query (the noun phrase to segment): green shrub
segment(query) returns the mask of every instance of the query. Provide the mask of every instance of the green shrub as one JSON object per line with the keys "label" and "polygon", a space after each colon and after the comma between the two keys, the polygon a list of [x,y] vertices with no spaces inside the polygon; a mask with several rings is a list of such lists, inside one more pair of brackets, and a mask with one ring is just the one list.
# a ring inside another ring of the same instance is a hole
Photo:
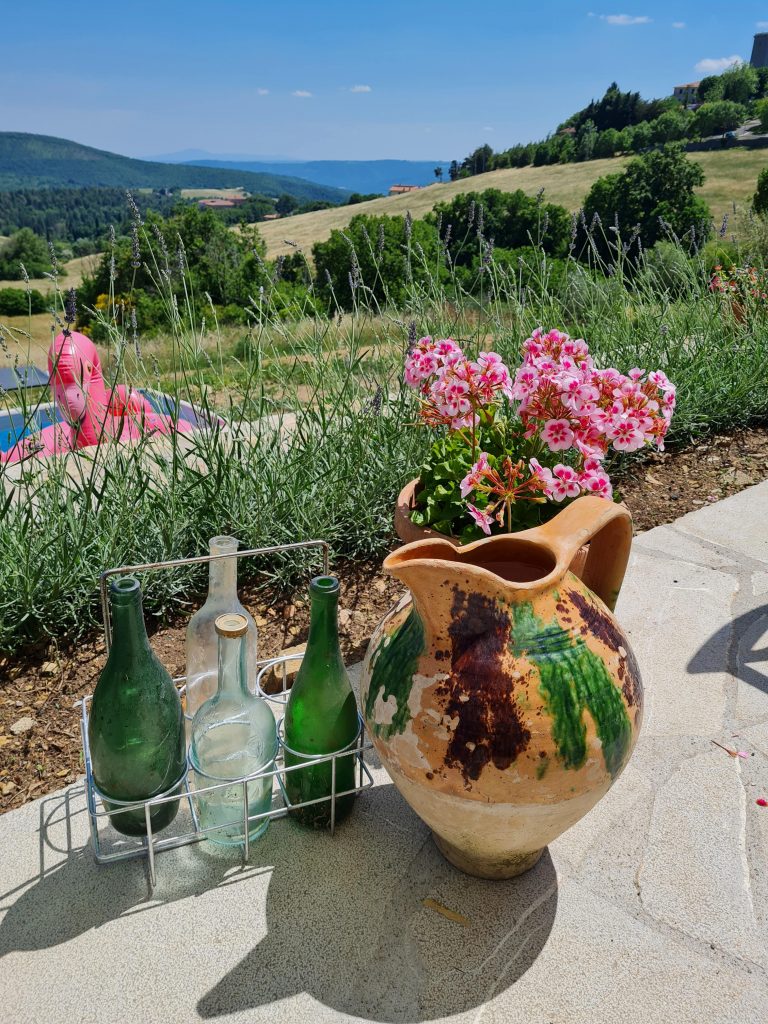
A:
{"label": "green shrub", "polygon": [[46,299],[38,290],[34,289],[27,290],[19,288],[8,287],[0,289],[0,315],[11,316],[20,316],[45,312],[46,308]]}

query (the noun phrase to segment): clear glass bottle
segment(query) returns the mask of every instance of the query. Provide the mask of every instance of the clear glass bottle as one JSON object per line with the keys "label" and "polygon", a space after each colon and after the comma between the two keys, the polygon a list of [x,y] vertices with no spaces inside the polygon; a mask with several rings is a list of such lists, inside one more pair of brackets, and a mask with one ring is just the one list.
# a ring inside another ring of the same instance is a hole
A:
{"label": "clear glass bottle", "polygon": [[[88,734],[94,780],[102,795],[124,802],[141,801],[168,792],[183,776],[186,764],[184,720],[179,695],[169,674],[152,651],[146,634],[139,581],[135,577],[125,576],[112,581],[109,590],[112,624],[112,639],[108,659],[97,683],[90,708]],[[147,834],[144,808],[109,814],[113,828],[124,834],[138,837]],[[153,808],[151,815],[152,830],[157,832],[171,823],[178,810],[178,801],[170,801]],[[107,811],[117,811],[117,806],[105,801]]]}
{"label": "clear glass bottle", "polygon": [[[321,575],[310,582],[311,614],[309,635],[305,654],[290,693],[285,716],[285,767],[300,764],[307,766],[285,774],[286,790],[293,804],[332,795],[332,764],[330,760],[315,765],[297,754],[320,755],[342,750],[353,745],[358,735],[359,723],[356,700],[341,655],[338,634],[338,613],[339,581],[333,577]],[[355,785],[355,757],[347,756],[336,759],[335,788],[338,793],[349,793],[336,800],[335,822],[341,821],[352,809],[355,794],[349,794]],[[328,799],[291,812],[296,819],[313,828],[327,828],[331,822],[331,803]]]}
{"label": "clear glass bottle", "polygon": [[[225,614],[215,620],[215,630],[218,637],[218,688],[216,694],[199,708],[192,721],[189,757],[195,790],[274,768],[278,747],[277,730],[274,715],[265,701],[251,692],[247,684],[247,645],[248,623],[244,614]],[[196,797],[196,808],[201,827],[225,826],[207,836],[215,843],[231,846],[243,843],[244,793],[240,783]],[[248,782],[248,815],[255,815],[269,810],[271,806],[273,776]],[[248,838],[255,839],[265,831],[269,823],[267,818],[252,823]]]}
{"label": "clear glass bottle", "polygon": [[[242,615],[247,621],[246,662],[248,685],[253,693],[256,689],[258,635],[255,622],[239,601],[237,593],[237,558],[218,558],[209,563],[209,582],[208,595],[204,605],[190,618],[186,635],[186,715],[188,724],[202,704],[216,694],[218,683],[218,642],[214,622],[221,615],[229,613]],[[210,555],[234,554],[238,547],[238,540],[228,536],[216,536],[209,541]]]}

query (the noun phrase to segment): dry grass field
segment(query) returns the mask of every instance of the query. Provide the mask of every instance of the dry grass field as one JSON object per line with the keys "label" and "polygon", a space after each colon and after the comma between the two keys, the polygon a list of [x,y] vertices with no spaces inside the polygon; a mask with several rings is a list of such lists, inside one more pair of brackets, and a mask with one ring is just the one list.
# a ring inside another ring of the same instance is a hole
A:
{"label": "dry grass field", "polygon": [[[357,213],[401,215],[409,210],[414,218],[422,218],[436,203],[449,200],[460,193],[495,188],[505,191],[520,189],[532,196],[543,187],[548,200],[573,210],[578,209],[592,184],[601,176],[622,170],[628,161],[623,157],[572,164],[499,170],[454,182],[432,185],[417,192],[395,197],[384,197],[364,203],[304,214],[258,225],[260,233],[265,240],[270,258],[293,251],[286,239],[294,242],[307,253],[315,242],[325,240],[333,229],[344,228]],[[758,174],[768,163],[768,149],[760,150],[733,149],[728,151],[691,154],[691,158],[702,164],[706,177],[705,184],[699,191],[709,204],[716,223],[720,222],[724,214],[731,211],[734,203],[741,204],[753,194]]]}
{"label": "dry grass field", "polygon": [[194,198],[198,199],[211,198],[225,199],[232,198],[243,198],[247,197],[249,193],[241,188],[222,189],[212,188],[189,188],[180,190],[183,198]]}
{"label": "dry grass field", "polygon": [[[97,266],[101,256],[97,254],[77,258],[61,264],[61,268],[67,272],[59,277],[59,286],[62,291],[72,287],[78,287],[81,283],[84,276]],[[50,278],[44,277],[29,280],[30,288],[40,291],[44,295],[53,290],[53,283]],[[25,288],[25,282],[18,280],[0,280],[0,288]]]}

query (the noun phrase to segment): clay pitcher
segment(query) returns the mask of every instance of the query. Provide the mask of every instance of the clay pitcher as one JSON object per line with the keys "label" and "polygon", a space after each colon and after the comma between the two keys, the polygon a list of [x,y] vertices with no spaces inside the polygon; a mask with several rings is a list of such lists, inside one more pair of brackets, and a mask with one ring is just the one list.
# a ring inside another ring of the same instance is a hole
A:
{"label": "clay pitcher", "polygon": [[[405,545],[386,558],[384,568],[411,590],[382,620],[372,637],[363,667],[361,697],[367,729],[388,773],[406,800],[432,831],[436,843],[448,860],[467,873],[486,878],[509,878],[534,866],[547,844],[585,815],[609,789],[629,760],[642,719],[642,684],[628,640],[612,613],[626,567],[633,533],[628,509],[594,496],[579,498],[546,525],[520,533],[488,538],[458,548],[446,540],[424,540]],[[590,541],[583,580],[568,570],[575,552]]]}

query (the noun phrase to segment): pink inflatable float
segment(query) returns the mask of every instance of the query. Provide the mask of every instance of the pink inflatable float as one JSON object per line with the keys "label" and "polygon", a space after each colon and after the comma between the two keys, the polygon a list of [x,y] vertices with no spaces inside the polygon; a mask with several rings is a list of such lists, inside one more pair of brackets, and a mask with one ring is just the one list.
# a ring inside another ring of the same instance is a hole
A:
{"label": "pink inflatable float", "polygon": [[25,437],[7,451],[0,453],[0,462],[16,462],[32,457],[46,457],[54,454],[71,452],[107,441],[131,442],[151,433],[165,434],[193,431],[193,423],[158,413],[141,393],[119,386],[107,390],[95,344],[83,334],[65,331],[57,336],[48,353],[49,382],[55,403],[63,414],[64,420]]}

